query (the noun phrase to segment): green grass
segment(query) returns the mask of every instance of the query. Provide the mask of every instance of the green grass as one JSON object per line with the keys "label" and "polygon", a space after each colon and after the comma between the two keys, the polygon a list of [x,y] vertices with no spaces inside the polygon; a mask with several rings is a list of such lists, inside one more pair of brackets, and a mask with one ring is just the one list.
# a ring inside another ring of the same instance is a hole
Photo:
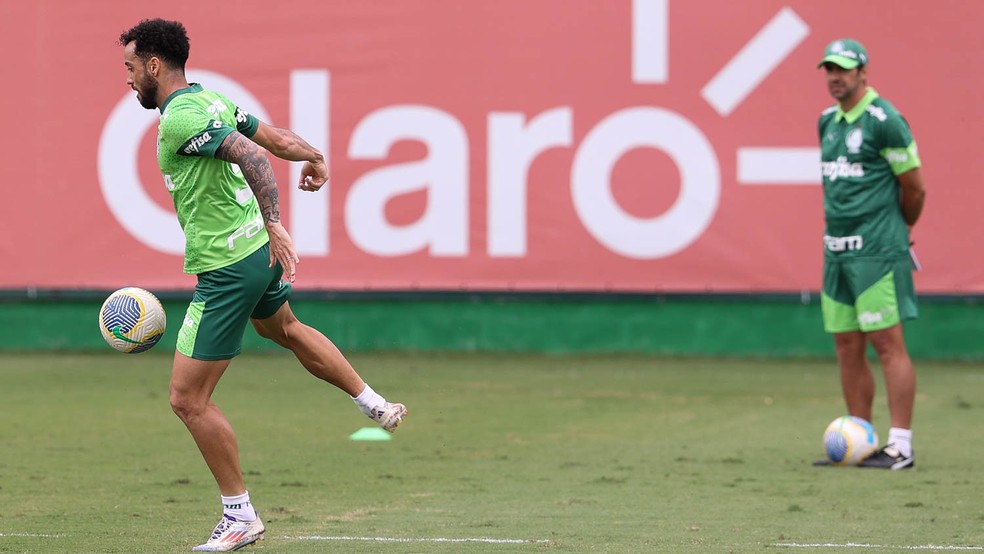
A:
{"label": "green grass", "polygon": [[[688,360],[641,357],[436,356],[352,355],[352,362],[377,391],[409,405],[411,417],[389,442],[353,442],[347,435],[370,423],[343,393],[308,376],[289,355],[244,355],[232,363],[215,397],[237,430],[247,484],[267,526],[267,539],[248,550],[255,553],[306,552],[458,553],[621,552],[891,551],[905,546],[984,546],[984,488],[980,478],[984,449],[984,365],[920,363],[915,443],[919,467],[906,472],[810,467],[821,453],[820,438],[827,423],[843,411],[833,361]],[[185,552],[204,540],[219,516],[218,491],[186,430],[167,405],[170,356],[157,352],[139,355],[3,355],[0,367],[0,552]],[[888,432],[884,390],[879,379],[875,424],[882,436]],[[883,544],[886,548],[790,548],[779,544]],[[310,539],[342,536],[414,539],[419,542],[377,542]],[[521,543],[433,542],[438,538],[520,539]]]}

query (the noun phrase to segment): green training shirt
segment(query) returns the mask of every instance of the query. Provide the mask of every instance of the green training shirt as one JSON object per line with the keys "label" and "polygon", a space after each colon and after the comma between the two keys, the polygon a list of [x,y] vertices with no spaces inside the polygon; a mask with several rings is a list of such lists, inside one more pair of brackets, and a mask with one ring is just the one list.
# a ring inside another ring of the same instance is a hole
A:
{"label": "green training shirt", "polygon": [[881,98],[871,87],[856,106],[845,114],[837,104],[821,112],[818,127],[821,150],[821,160],[826,228],[824,240],[826,258],[865,257],[898,258],[908,255],[909,235],[901,210],[900,193],[897,175],[921,166],[916,145],[907,122],[889,102]]}
{"label": "green training shirt", "polygon": [[166,187],[172,197],[177,216],[186,238],[184,272],[198,274],[230,265],[253,253],[269,240],[256,199],[237,166],[214,157],[219,145],[234,129],[250,138],[258,129],[259,121],[253,116],[238,108],[224,96],[194,83],[188,87],[174,92],[162,103],[157,146],[158,161]]}

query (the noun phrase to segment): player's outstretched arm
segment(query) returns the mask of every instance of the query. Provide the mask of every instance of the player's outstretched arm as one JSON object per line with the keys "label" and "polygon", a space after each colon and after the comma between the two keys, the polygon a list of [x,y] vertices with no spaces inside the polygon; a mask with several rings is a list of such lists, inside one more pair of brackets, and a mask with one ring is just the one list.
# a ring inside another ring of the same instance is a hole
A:
{"label": "player's outstretched arm", "polygon": [[322,153],[292,131],[272,126],[260,121],[256,133],[250,138],[255,142],[277,157],[290,161],[301,161],[305,162],[301,170],[301,176],[298,185],[302,190],[311,191],[316,191],[326,184],[329,178],[327,167]]}
{"label": "player's outstretched arm", "polygon": [[281,263],[286,277],[293,283],[295,276],[296,264],[299,260],[293,246],[291,237],[280,222],[279,194],[275,176],[266,154],[253,142],[237,131],[233,131],[223,141],[216,151],[215,157],[228,162],[237,164],[257,200],[263,220],[270,238],[270,266],[277,260]]}

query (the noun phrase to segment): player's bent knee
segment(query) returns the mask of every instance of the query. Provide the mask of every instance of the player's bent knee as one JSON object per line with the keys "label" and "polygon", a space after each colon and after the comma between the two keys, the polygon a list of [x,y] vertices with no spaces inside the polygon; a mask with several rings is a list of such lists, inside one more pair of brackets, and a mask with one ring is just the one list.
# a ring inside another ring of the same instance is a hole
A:
{"label": "player's bent knee", "polygon": [[299,322],[296,318],[291,317],[289,318],[272,318],[265,320],[252,320],[253,325],[259,336],[272,341],[285,348],[291,348],[293,334],[292,331]]}
{"label": "player's bent knee", "polygon": [[207,402],[201,402],[193,395],[186,394],[172,388],[169,395],[169,402],[172,410],[181,420],[186,422],[191,421],[204,414],[207,408]]}
{"label": "player's bent knee", "polygon": [[291,348],[291,337],[286,329],[279,329],[278,332],[272,333],[267,333],[264,337],[274,342],[280,346],[289,349]]}
{"label": "player's bent knee", "polygon": [[275,335],[269,331],[267,327],[254,321],[253,324],[255,330],[260,337],[273,340]]}

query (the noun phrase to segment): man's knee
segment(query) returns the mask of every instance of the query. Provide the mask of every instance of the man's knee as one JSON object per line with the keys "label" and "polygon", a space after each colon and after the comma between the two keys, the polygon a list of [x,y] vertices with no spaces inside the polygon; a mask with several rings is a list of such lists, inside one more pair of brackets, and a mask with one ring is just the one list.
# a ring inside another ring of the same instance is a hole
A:
{"label": "man's knee", "polygon": [[169,393],[169,400],[172,410],[181,420],[186,422],[194,419],[202,415],[205,411],[207,404],[207,400],[204,402],[200,401],[195,395],[189,394],[172,386]]}
{"label": "man's knee", "polygon": [[906,354],[906,350],[901,323],[890,328],[869,333],[869,339],[873,347],[880,358],[892,357]]}
{"label": "man's knee", "polygon": [[867,343],[863,334],[859,332],[847,332],[843,333],[835,333],[834,338],[835,348],[839,358],[846,359],[864,357]]}
{"label": "man's knee", "polygon": [[173,412],[176,415],[183,421],[188,420],[191,416],[192,411],[188,404],[184,403],[178,398],[172,395],[170,399],[170,405]]}
{"label": "man's knee", "polygon": [[266,339],[271,340],[281,346],[288,347],[290,339],[290,327],[297,322],[297,320],[286,301],[276,312],[268,317],[261,319],[254,318],[250,320],[258,335]]}
{"label": "man's knee", "polygon": [[259,335],[264,338],[271,340],[284,348],[291,349],[294,345],[304,326],[302,323],[295,318],[286,318],[279,321],[277,325],[255,323],[254,325]]}
{"label": "man's knee", "polygon": [[254,321],[253,324],[256,331],[259,336],[263,338],[276,341],[276,339],[279,335],[271,326],[260,323]]}

